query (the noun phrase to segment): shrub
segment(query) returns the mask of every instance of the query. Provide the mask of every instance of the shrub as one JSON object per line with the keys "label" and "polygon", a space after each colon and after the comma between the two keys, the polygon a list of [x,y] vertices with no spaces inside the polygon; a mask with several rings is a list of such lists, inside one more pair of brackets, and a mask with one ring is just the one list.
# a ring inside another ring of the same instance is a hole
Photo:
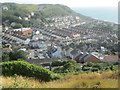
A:
{"label": "shrub", "polygon": [[71,63],[75,65],[77,62],[74,60],[64,60],[62,63],[62,65],[64,65],[70,62]]}
{"label": "shrub", "polygon": [[62,66],[64,67],[58,67],[53,70],[53,72],[58,73],[71,73],[76,71],[76,67],[73,63],[69,62],[67,62],[67,63]]}
{"label": "shrub", "polygon": [[82,69],[84,71],[89,71],[90,69],[90,67],[83,66]]}
{"label": "shrub", "polygon": [[94,65],[92,62],[88,62],[86,66],[91,67]]}
{"label": "shrub", "polygon": [[52,66],[61,66],[62,65],[62,61],[60,61],[56,60],[52,62]]}
{"label": "shrub", "polygon": [[92,72],[96,72],[100,70],[97,68],[92,68],[91,70]]}
{"label": "shrub", "polygon": [[60,78],[62,77],[60,76],[56,74],[55,74],[47,69],[43,68],[45,67],[40,66],[36,66],[32,64],[27,63],[29,62],[21,61],[10,61],[8,62],[2,62],[0,65],[1,67],[2,65],[2,74],[5,76],[11,76],[15,75],[15,74],[24,76],[33,77],[42,81],[48,81]]}
{"label": "shrub", "polygon": [[100,71],[102,69],[101,65],[97,63],[93,65],[93,68],[98,68]]}
{"label": "shrub", "polygon": [[24,51],[19,50],[15,50],[15,51],[8,52],[4,52],[2,55],[2,60],[3,62],[8,61],[12,61],[16,60],[21,59],[25,60],[27,57]]}
{"label": "shrub", "polygon": [[13,51],[9,53],[10,61],[21,59],[24,59],[24,61],[27,57],[24,51],[18,50],[14,50],[16,51]]}
{"label": "shrub", "polygon": [[75,70],[75,65],[72,63],[69,62],[63,66],[63,71],[66,73],[70,72],[74,72]]}
{"label": "shrub", "polygon": [[58,67],[54,69],[53,72],[56,73],[63,73],[63,68]]}

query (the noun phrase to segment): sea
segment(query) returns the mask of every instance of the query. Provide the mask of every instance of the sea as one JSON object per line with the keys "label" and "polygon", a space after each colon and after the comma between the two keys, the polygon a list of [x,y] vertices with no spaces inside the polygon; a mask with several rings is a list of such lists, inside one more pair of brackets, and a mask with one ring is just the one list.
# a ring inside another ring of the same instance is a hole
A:
{"label": "sea", "polygon": [[118,23],[118,8],[116,7],[82,7],[78,8],[71,8],[78,13],[79,13],[86,16],[92,17],[92,18],[106,21],[111,22]]}

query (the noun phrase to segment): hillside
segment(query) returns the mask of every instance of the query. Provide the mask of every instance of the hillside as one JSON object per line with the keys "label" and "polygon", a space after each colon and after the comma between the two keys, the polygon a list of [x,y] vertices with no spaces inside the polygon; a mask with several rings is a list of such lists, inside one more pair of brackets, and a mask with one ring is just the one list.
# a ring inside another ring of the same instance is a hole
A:
{"label": "hillside", "polygon": [[[44,5],[44,8],[41,9],[41,4],[40,7],[39,11],[43,12],[43,13],[46,17],[59,16],[71,15],[75,15],[76,13],[72,10],[66,6],[57,4],[56,5],[52,5],[48,4],[49,5]],[[42,6],[43,6],[43,5],[42,4]]]}
{"label": "hillside", "polygon": [[[109,22],[105,22],[101,20],[99,20],[99,21],[90,17],[82,15],[82,14],[77,13],[70,8],[64,5],[58,4],[24,4],[8,3],[2,3],[2,9],[3,7],[2,14],[2,22],[3,26],[7,26],[11,28],[20,28],[22,24],[23,27],[28,27],[32,26],[43,25],[43,24],[51,22],[52,21],[50,21],[45,18],[64,16],[78,16],[80,17],[80,21],[82,21],[88,23],[87,25],[86,23],[86,27],[88,28],[90,28],[93,26],[90,24],[94,24],[96,28],[100,28],[101,30],[101,27],[105,27],[106,30],[109,24],[110,27],[113,24]],[[111,30],[117,30],[117,28],[113,27],[115,28]],[[31,17],[31,13],[34,13],[33,17],[32,15]],[[29,20],[25,20],[26,17]],[[13,26],[11,25],[15,24],[17,25]],[[99,23],[100,22],[102,23]]]}
{"label": "hillside", "polygon": [[39,12],[45,13],[43,14],[47,17],[54,16],[61,16],[68,15],[72,15],[77,14],[75,12],[68,7],[63,5],[57,4],[16,4],[17,6],[21,8],[29,11],[30,12],[41,11]]}
{"label": "hillside", "polygon": [[37,9],[39,8],[39,5],[37,4],[17,4],[18,7],[26,10],[30,12],[34,12],[38,10]]}
{"label": "hillside", "polygon": [[58,4],[17,4],[17,6],[27,10],[31,12],[33,11],[33,12],[37,11],[35,12],[41,14],[42,12],[42,15],[45,15],[43,16],[47,18],[48,17],[61,16],[72,15],[74,15],[72,16],[77,15],[84,19],[89,19],[87,20],[91,19],[91,18],[78,13],[77,13],[70,8],[64,5]]}
{"label": "hillside", "polygon": [[[2,3],[2,9],[3,7],[2,14],[2,22],[8,25],[9,24],[11,24],[13,22],[19,23],[23,25],[24,26],[28,26],[27,24],[29,23],[26,21],[20,20],[19,17],[24,18],[24,17],[28,17],[32,11],[33,12],[35,13],[35,14],[33,18],[46,18],[50,17],[63,16],[71,15],[73,16],[75,15],[76,17],[76,15],[81,17],[81,19],[87,19],[87,20],[91,19],[91,18],[84,16],[73,11],[73,10],[66,6],[58,4],[24,4],[8,3]],[[6,8],[7,6],[7,10]]]}

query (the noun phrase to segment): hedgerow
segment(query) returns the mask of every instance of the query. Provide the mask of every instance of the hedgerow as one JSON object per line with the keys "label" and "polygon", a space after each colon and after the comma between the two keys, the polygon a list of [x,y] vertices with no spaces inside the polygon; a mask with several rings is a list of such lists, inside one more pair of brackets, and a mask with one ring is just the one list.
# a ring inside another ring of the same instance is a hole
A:
{"label": "hedgerow", "polygon": [[15,75],[15,74],[29,77],[33,77],[40,80],[41,81],[48,81],[58,79],[62,77],[58,75],[41,66],[37,66],[32,64],[27,63],[29,62],[21,61],[9,61],[7,62],[2,62],[0,65],[0,66],[2,69],[2,74],[5,76],[11,76]]}

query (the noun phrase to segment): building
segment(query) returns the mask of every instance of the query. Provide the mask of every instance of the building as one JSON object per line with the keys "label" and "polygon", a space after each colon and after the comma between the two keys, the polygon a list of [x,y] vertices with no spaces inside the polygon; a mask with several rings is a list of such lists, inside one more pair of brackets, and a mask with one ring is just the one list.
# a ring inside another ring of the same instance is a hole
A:
{"label": "building", "polygon": [[19,35],[24,35],[22,36],[30,34],[34,31],[30,28],[20,28],[18,29],[13,29],[13,31],[12,32]]}
{"label": "building", "polygon": [[81,37],[80,34],[78,34],[72,33],[71,38],[80,38]]}
{"label": "building", "polygon": [[97,63],[101,62],[100,58],[93,54],[85,53],[81,52],[73,59],[75,60],[79,63],[92,62],[96,62]]}
{"label": "building", "polygon": [[103,62],[118,62],[119,61],[119,57],[116,55],[117,56],[113,55],[106,55],[105,57],[104,55]]}

